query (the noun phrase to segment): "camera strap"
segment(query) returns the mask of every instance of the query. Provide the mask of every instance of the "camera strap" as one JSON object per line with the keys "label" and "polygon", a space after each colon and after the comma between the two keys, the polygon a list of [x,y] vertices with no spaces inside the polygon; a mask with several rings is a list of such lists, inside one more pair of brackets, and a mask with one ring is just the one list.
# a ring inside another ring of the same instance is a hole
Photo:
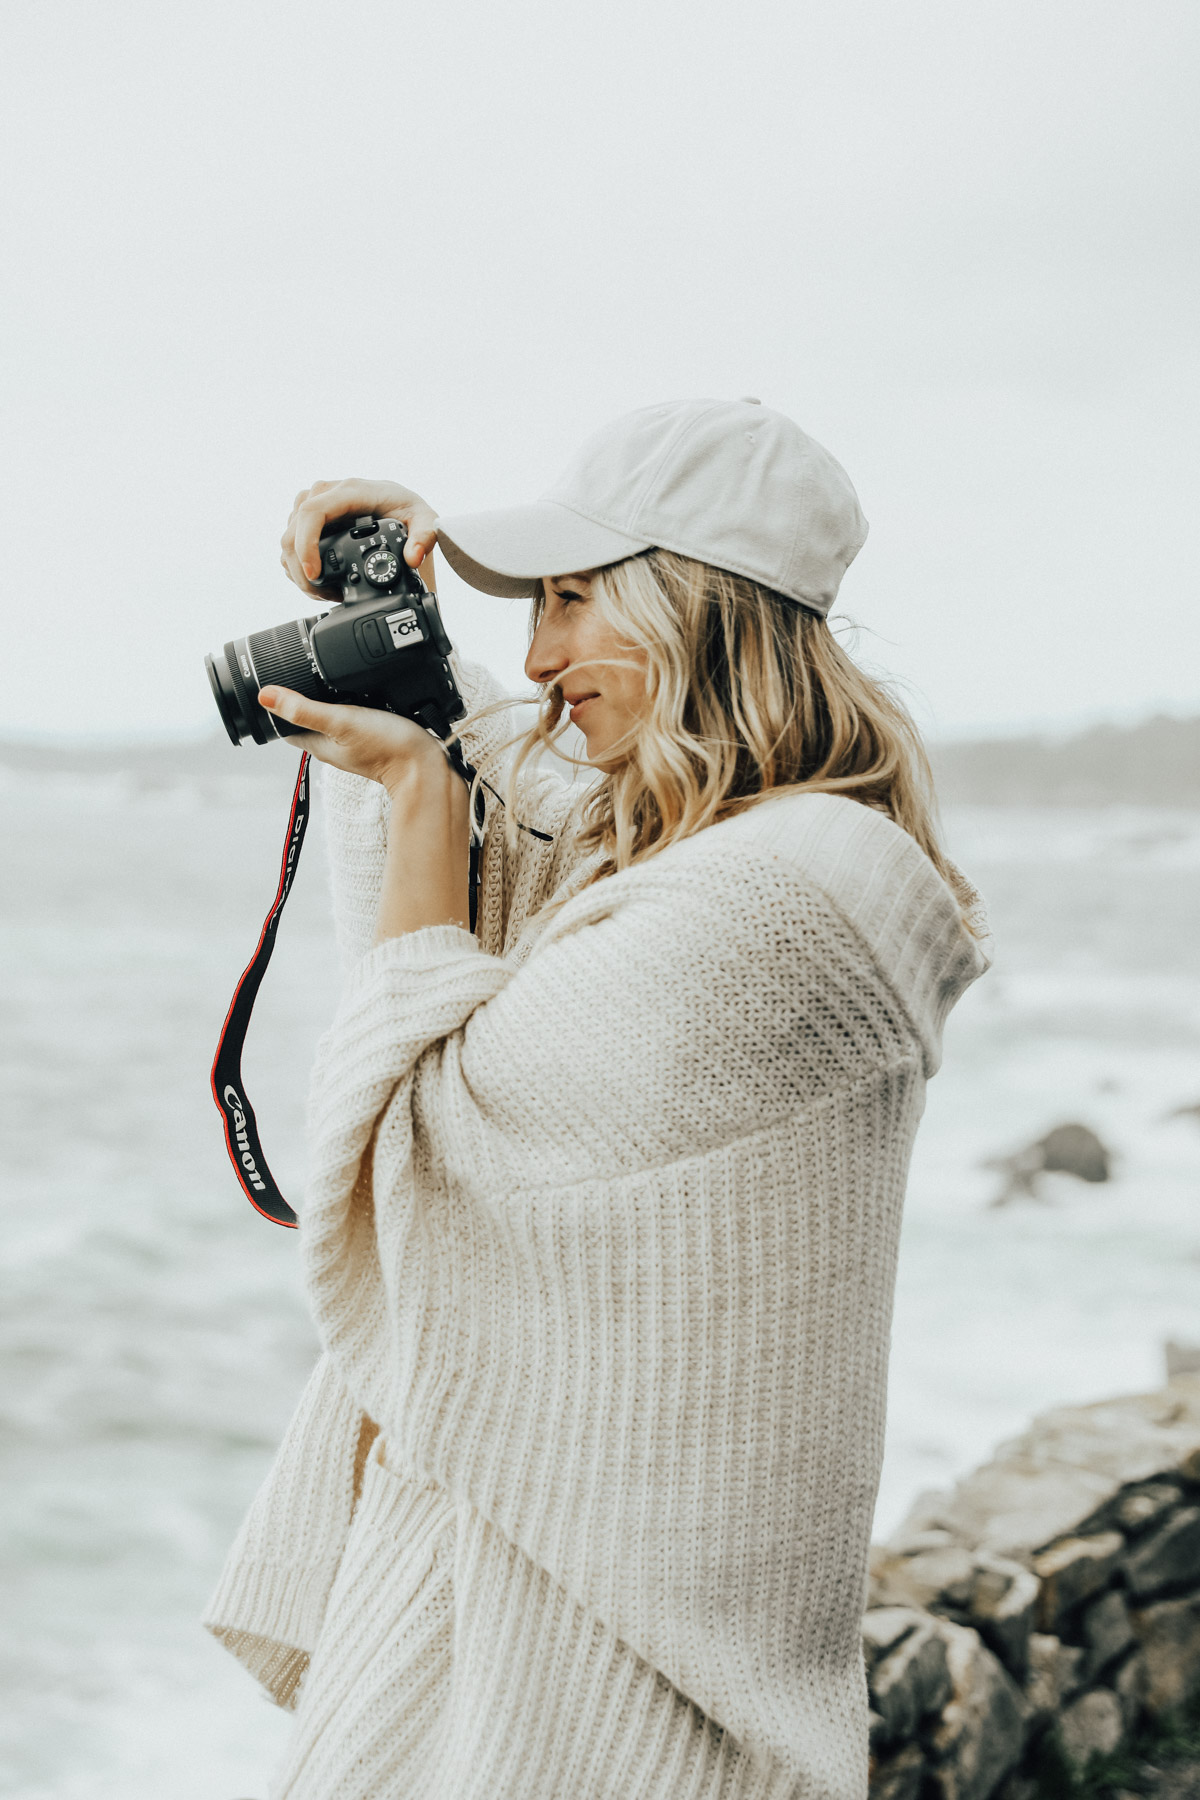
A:
{"label": "camera strap", "polygon": [[[306,751],[301,757],[289,818],[276,894],[263,925],[254,954],[238,982],[222,1028],[211,1073],[212,1093],[223,1120],[228,1154],[240,1184],[252,1206],[266,1218],[291,1229],[297,1225],[296,1215],[278,1188],[262,1150],[254,1110],[245,1092],[241,1069],[242,1053],[255,1001],[274,948],[279,920],[293,883],[310,814],[310,756]],[[481,783],[474,793],[469,860],[469,923],[474,932],[477,916],[486,807],[482,786],[495,793],[489,783]],[[447,753],[456,771],[470,786],[476,774],[455,743]],[[552,841],[550,835],[523,825],[519,827],[545,842]]]}
{"label": "camera strap", "polygon": [[212,1093],[223,1118],[227,1150],[237,1178],[252,1206],[267,1219],[294,1229],[297,1217],[278,1189],[262,1151],[254,1110],[245,1093],[241,1073],[242,1052],[255,1000],[274,948],[279,920],[292,886],[309,817],[311,792],[309,775],[310,757],[306,751],[301,757],[290,813],[277,889],[253,955],[237,985],[221,1031],[211,1075]]}

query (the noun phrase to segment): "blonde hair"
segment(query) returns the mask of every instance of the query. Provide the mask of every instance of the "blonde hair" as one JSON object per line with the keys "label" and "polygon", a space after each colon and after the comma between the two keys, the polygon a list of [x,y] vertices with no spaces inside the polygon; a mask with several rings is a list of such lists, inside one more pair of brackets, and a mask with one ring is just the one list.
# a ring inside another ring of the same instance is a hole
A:
{"label": "blonde hair", "polygon": [[[583,801],[579,844],[603,855],[593,880],[633,866],[669,845],[785,790],[842,794],[885,813],[912,836],[965,905],[968,892],[939,845],[931,771],[918,731],[900,700],[850,660],[823,618],[754,581],[658,548],[596,571],[591,596],[645,671],[648,706],[619,743],[605,752],[606,770]],[[546,750],[573,762],[557,741],[565,730],[563,690],[557,682],[543,689],[537,721],[520,739],[509,777],[514,798],[530,759]],[[545,604],[544,592],[533,601],[531,641]],[[508,832],[519,829],[509,809]]]}

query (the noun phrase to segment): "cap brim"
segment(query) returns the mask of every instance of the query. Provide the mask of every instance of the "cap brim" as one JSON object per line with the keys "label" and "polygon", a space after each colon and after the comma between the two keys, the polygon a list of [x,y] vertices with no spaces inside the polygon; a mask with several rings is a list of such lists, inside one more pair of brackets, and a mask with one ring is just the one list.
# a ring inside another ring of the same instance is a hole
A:
{"label": "cap brim", "polygon": [[486,593],[502,597],[532,597],[538,579],[592,570],[648,550],[651,544],[595,522],[557,502],[541,501],[525,506],[438,519],[437,540],[451,567],[469,584]]}

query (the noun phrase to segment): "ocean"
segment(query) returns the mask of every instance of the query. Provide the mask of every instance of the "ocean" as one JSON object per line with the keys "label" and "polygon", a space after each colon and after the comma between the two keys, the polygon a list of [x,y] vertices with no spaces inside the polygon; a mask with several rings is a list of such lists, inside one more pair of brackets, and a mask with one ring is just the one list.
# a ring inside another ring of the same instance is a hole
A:
{"label": "ocean", "polygon": [[[143,773],[0,771],[3,1058],[3,1306],[0,1315],[0,1414],[5,1601],[0,1629],[0,1793],[26,1800],[260,1800],[288,1723],[196,1622],[231,1536],[268,1463],[316,1351],[298,1281],[295,1237],[253,1214],[230,1173],[207,1076],[217,1032],[274,888],[294,764],[284,752],[243,751],[237,775],[157,781]],[[951,851],[989,899],[998,962],[953,1014],[914,1158],[895,1311],[888,1446],[876,1535],[895,1525],[919,1490],[946,1485],[1046,1406],[1159,1385],[1164,1338],[1200,1343],[1200,1114],[1182,1113],[1200,1097],[1200,812],[1084,808],[951,808],[946,821]],[[309,1063],[338,989],[318,825],[315,821],[253,1026],[244,1068],[269,1158],[285,1194],[304,1184],[302,1118]],[[1039,1198],[992,1206],[1001,1178],[984,1164],[1067,1119],[1091,1125],[1114,1153],[1114,1179],[1100,1187],[1047,1176]]]}

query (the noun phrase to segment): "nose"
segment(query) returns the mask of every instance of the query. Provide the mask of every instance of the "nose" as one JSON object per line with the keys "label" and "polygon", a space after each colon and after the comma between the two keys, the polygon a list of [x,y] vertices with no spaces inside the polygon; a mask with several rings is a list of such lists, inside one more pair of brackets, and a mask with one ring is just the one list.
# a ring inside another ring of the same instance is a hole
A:
{"label": "nose", "polygon": [[531,682],[550,684],[569,664],[569,658],[560,637],[544,614],[534,633],[524,665],[525,674]]}

